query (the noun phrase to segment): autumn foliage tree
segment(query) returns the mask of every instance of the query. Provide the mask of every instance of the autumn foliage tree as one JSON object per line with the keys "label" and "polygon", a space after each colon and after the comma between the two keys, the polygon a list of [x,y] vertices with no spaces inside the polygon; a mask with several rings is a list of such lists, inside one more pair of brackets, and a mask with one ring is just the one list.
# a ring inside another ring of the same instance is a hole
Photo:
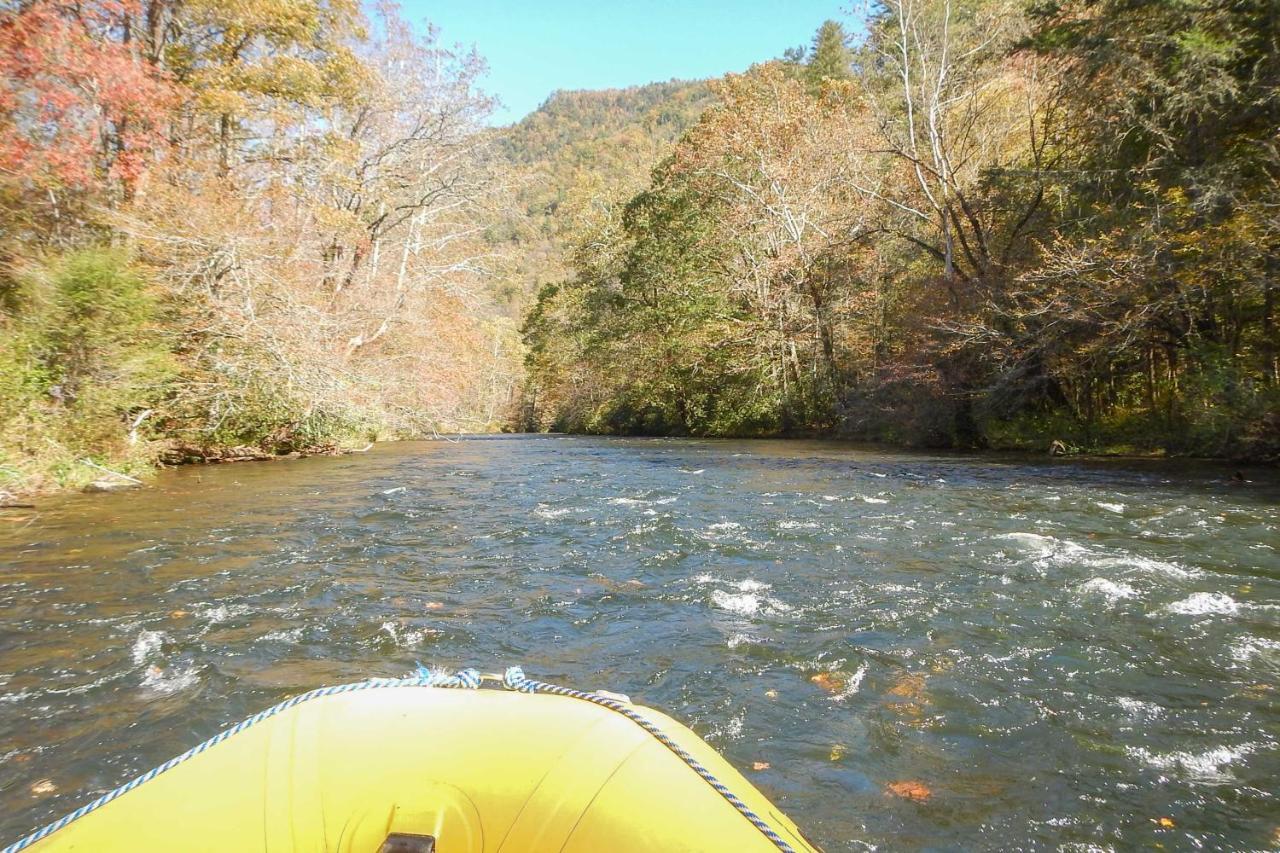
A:
{"label": "autumn foliage tree", "polygon": [[[580,429],[725,434],[820,431],[930,445],[1113,449],[1269,457],[1280,453],[1275,206],[1279,76],[1274,9],[1264,3],[1055,2],[1028,8],[1001,0],[881,0],[864,7],[866,32],[847,58],[837,25],[823,24],[813,47],[718,84],[720,103],[687,133],[617,226],[582,233],[589,258],[568,281],[546,288],[527,325],[532,387],[545,406],[539,422]],[[563,394],[565,376],[590,393]]]}
{"label": "autumn foliage tree", "polygon": [[[77,480],[95,457],[121,466],[166,457],[290,451],[367,441],[370,436],[490,427],[503,415],[517,355],[511,322],[495,302],[487,278],[495,250],[480,237],[505,177],[490,155],[484,122],[493,102],[478,89],[483,60],[442,46],[434,29],[411,26],[390,3],[365,11],[353,0],[225,3],[218,0],[107,0],[75,3],[39,0],[0,8],[0,123],[0,193],[7,268],[0,276],[0,415],[9,428],[0,444],[0,474],[16,481]],[[147,382],[116,382],[142,354],[135,348],[102,349],[90,337],[67,343],[58,294],[63,280],[75,283],[80,303],[111,302],[117,283],[128,282],[137,336],[169,369],[146,372]],[[95,353],[95,406],[80,405],[90,390],[68,358]]]}

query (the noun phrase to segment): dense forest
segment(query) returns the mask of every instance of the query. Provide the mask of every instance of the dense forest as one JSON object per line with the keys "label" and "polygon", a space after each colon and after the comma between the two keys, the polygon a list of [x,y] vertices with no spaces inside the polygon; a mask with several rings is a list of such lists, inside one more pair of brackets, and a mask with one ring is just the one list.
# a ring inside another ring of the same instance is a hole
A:
{"label": "dense forest", "polygon": [[1280,19],[1271,0],[1220,3],[1165,0],[1054,0],[1029,6],[1003,0],[882,0],[868,10],[865,36],[854,43],[836,22],[825,23],[809,46],[712,84],[716,102],[680,140],[640,193],[579,206],[570,275],[542,287],[525,323],[527,355],[526,426],[588,432],[712,435],[834,434],[929,446],[1053,448],[1271,458],[1280,453],[1280,205]]}
{"label": "dense forest", "polygon": [[651,169],[669,154],[675,143],[713,101],[706,81],[672,81],[615,90],[559,91],[523,120],[496,133],[496,147],[518,177],[512,206],[489,233],[496,244],[507,244],[502,256],[510,261],[500,274],[502,291],[510,303],[524,309],[540,286],[569,276],[573,242],[594,206],[633,195],[647,186]]}
{"label": "dense forest", "polygon": [[476,86],[485,66],[477,54],[444,47],[435,31],[412,28],[389,3],[365,13],[355,0],[219,2],[215,0],[38,0],[0,5],[0,407],[0,489],[12,492],[75,485],[97,478],[123,483],[159,460],[237,457],[363,445],[377,437],[497,427],[520,369],[517,325],[493,294],[494,247],[484,233],[514,181],[486,126],[493,102]]}
{"label": "dense forest", "polygon": [[717,81],[673,81],[613,91],[558,92],[519,124],[493,129],[482,58],[404,20],[395,6],[354,1],[30,0],[0,7],[0,495],[135,478],[157,463],[360,448],[374,439],[508,428],[693,435],[829,434],[934,446],[1143,451],[1264,458],[1280,454],[1280,205],[1280,20],[1271,1],[1073,0],[1025,6],[1011,0],[886,0],[869,8],[858,40],[828,21],[808,46]]}

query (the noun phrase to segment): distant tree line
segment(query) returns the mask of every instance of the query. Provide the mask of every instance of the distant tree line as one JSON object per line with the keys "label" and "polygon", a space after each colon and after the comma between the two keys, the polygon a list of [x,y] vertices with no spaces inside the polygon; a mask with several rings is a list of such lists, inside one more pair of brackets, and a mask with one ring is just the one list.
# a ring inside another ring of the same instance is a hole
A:
{"label": "distant tree line", "polygon": [[715,83],[717,100],[653,173],[648,188],[621,204],[598,204],[577,228],[572,274],[542,288],[526,319],[526,426],[577,431],[709,435],[827,433],[937,446],[1048,447],[1051,441],[1082,448],[1275,458],[1280,442],[1280,20],[1272,0],[1054,0],[1029,7],[1003,0],[882,0],[867,10],[865,37],[854,44],[836,22],[823,24],[811,47]]}

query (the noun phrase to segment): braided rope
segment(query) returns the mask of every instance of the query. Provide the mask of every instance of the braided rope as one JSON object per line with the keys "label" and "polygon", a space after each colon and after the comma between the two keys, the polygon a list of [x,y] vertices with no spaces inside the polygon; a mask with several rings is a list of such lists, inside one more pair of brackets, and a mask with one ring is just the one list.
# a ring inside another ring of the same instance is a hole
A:
{"label": "braided rope", "polygon": [[[371,689],[402,687],[435,687],[477,690],[486,678],[473,668],[464,669],[452,674],[431,671],[419,664],[416,672],[404,678],[372,678],[365,681],[320,688],[293,697],[243,720],[200,744],[148,771],[4,848],[0,853],[18,853],[80,818],[122,796],[163,773],[254,725],[304,702],[325,696]],[[597,693],[579,691],[526,678],[520,666],[508,667],[500,680],[505,688],[519,692],[552,694],[587,701],[620,714],[636,723],[680,758],[751,823],[783,853],[795,853],[794,849],[771,827],[693,756],[652,722],[620,701]]]}
{"label": "braided rope", "polygon": [[163,773],[254,725],[304,702],[320,697],[369,689],[411,686],[444,687],[475,689],[481,684],[481,675],[473,669],[462,670],[452,675],[445,673],[432,673],[420,667],[416,673],[406,678],[372,678],[365,681],[320,688],[293,697],[256,714],[217,734],[213,737],[116,788],[4,848],[0,853],[18,853],[80,818],[122,796]]}
{"label": "braided rope", "polygon": [[762,818],[757,814],[693,756],[655,724],[623,702],[597,693],[579,691],[526,678],[520,667],[514,666],[507,669],[503,677],[503,684],[509,689],[527,693],[548,693],[587,701],[620,714],[636,723],[680,758],[778,848],[785,853],[795,853],[794,849]]}

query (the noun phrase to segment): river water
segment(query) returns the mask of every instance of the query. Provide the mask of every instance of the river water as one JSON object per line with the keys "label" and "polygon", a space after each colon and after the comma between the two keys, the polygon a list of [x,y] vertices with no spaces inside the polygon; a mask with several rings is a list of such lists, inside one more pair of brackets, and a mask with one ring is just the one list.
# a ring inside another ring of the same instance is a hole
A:
{"label": "river water", "polygon": [[1169,463],[1139,465],[897,453],[832,443],[499,437],[379,446],[367,455],[168,470],[149,488],[120,495],[68,497],[0,516],[0,840],[10,840],[283,697],[324,684],[406,673],[415,663],[491,670],[515,662],[542,680],[621,692],[680,717],[729,757],[827,850],[890,849],[1269,849],[1280,843],[1280,480],[1260,471],[1235,484],[1231,468]]}

